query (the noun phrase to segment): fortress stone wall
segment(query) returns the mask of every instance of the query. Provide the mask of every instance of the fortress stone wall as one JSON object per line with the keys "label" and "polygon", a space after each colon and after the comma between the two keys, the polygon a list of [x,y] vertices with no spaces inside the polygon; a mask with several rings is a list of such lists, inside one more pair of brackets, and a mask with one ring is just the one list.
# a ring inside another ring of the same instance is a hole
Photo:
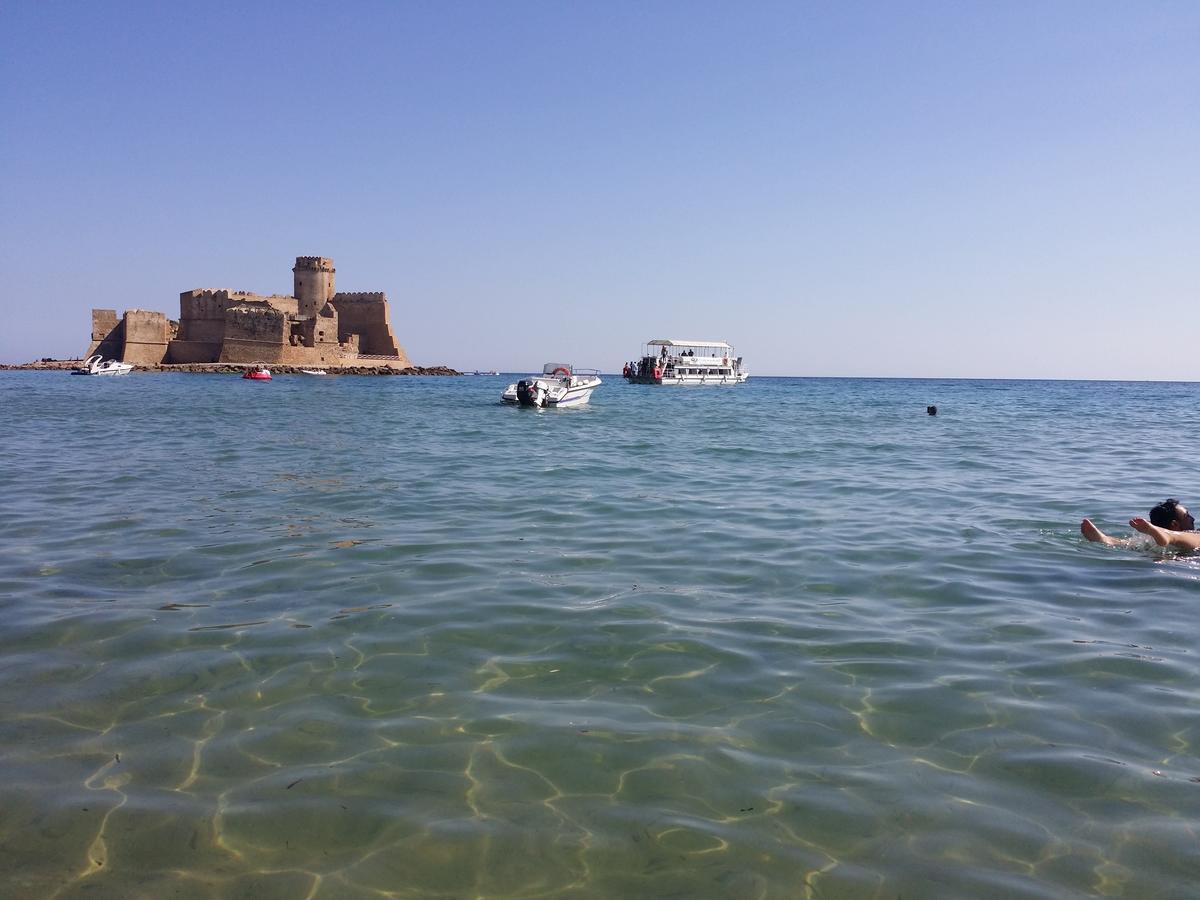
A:
{"label": "fortress stone wall", "polygon": [[294,295],[264,295],[225,289],[198,289],[180,293],[180,321],[171,322],[161,313],[130,309],[119,320],[114,310],[93,309],[90,353],[143,365],[199,363],[274,364],[321,367],[356,366],[362,361],[399,369],[413,365],[392,332],[388,300],[384,292],[335,294],[335,270],[332,259],[321,257],[297,257],[294,269]]}
{"label": "fortress stone wall", "polygon": [[134,309],[126,311],[119,319],[115,310],[92,309],[92,336],[86,356],[99,354],[106,358],[118,359],[140,365],[154,365],[162,363],[167,356],[169,343],[175,336],[175,325],[161,312]]}
{"label": "fortress stone wall", "polygon": [[333,296],[331,303],[339,317],[339,339],[345,339],[352,335],[358,335],[361,354],[386,356],[403,354],[393,333],[388,319],[386,297],[381,293],[339,293]]}
{"label": "fortress stone wall", "polygon": [[153,365],[161,363],[166,356],[167,348],[174,335],[174,330],[166,315],[160,312],[134,309],[126,312],[124,318],[124,347],[123,360],[138,365]]}
{"label": "fortress stone wall", "polygon": [[85,358],[100,353],[106,358],[122,358],[124,350],[124,320],[118,317],[115,310],[93,308],[92,313],[92,327],[91,340]]}

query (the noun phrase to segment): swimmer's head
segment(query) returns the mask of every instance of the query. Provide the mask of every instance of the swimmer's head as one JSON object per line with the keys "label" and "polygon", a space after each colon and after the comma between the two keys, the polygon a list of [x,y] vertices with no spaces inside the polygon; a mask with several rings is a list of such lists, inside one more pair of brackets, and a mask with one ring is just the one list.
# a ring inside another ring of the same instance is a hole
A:
{"label": "swimmer's head", "polygon": [[1169,498],[1156,506],[1150,512],[1150,520],[1153,525],[1171,530],[1182,531],[1194,530],[1195,526],[1194,518],[1183,505],[1173,498]]}

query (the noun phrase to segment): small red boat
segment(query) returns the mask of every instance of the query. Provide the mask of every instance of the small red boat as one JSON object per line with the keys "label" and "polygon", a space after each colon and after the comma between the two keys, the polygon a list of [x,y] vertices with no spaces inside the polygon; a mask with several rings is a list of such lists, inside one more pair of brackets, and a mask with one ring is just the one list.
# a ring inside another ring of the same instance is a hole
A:
{"label": "small red boat", "polygon": [[242,378],[254,380],[271,380],[272,377],[270,372],[264,365],[260,365],[248,368],[243,373]]}

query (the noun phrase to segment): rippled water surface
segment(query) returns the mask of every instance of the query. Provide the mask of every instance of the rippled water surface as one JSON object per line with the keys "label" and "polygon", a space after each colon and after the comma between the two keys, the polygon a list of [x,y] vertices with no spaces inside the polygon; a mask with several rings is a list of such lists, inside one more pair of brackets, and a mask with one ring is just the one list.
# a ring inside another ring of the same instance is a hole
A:
{"label": "rippled water surface", "polygon": [[0,897],[366,898],[707,897],[721,898],[1194,897],[1200,878],[1200,559],[1138,546],[1104,547],[1079,538],[1081,516],[1124,536],[1126,520],[1169,494],[1200,507],[1193,442],[1200,431],[1200,384],[753,379],[741,388],[673,389],[628,386],[610,376],[586,409],[532,412],[496,403],[506,378],[277,378],[268,384],[215,375],[138,375],[112,380],[0,372],[0,497]]}

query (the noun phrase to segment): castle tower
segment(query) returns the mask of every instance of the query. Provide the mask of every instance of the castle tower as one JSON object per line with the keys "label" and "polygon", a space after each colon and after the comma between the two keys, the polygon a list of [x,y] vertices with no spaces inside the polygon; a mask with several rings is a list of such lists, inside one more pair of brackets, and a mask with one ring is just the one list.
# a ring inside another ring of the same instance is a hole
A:
{"label": "castle tower", "polygon": [[298,300],[298,315],[310,317],[315,316],[334,295],[335,268],[331,259],[322,257],[297,257],[293,270],[294,276],[294,295]]}

